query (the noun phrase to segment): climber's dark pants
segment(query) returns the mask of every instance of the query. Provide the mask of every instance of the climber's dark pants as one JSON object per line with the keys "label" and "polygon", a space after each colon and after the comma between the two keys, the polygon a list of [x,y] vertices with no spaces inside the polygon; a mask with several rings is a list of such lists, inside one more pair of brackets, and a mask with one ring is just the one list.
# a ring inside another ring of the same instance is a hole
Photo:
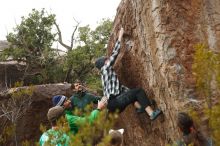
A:
{"label": "climber's dark pants", "polygon": [[148,106],[150,106],[150,102],[144,90],[140,88],[134,88],[136,89],[131,89],[128,91],[118,95],[117,96],[113,96],[111,95],[109,100],[108,103],[107,107],[110,113],[111,112],[115,112],[117,109],[120,113],[121,112],[130,104],[136,102],[134,101],[138,101],[141,106],[141,107],[145,109]]}

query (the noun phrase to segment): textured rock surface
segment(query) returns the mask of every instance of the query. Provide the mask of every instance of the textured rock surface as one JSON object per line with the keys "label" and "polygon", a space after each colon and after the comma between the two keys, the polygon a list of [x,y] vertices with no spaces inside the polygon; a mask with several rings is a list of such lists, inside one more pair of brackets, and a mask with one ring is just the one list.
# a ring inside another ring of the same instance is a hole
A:
{"label": "textured rock surface", "polygon": [[[195,79],[193,78],[191,69],[193,60],[194,46],[198,43],[206,43],[212,50],[219,51],[220,45],[220,0],[186,0],[182,1],[164,0],[122,0],[118,9],[117,15],[115,19],[113,34],[109,43],[109,54],[118,34],[117,33],[121,26],[125,28],[126,36],[125,42],[122,43],[122,52],[119,57],[118,63],[115,67],[117,70],[123,83],[129,87],[143,87],[146,91],[150,93],[150,97],[154,98],[157,102],[158,106],[164,111],[165,121],[161,123],[160,121],[150,122],[148,118],[144,119],[144,115],[137,116],[134,112],[134,109],[131,105],[122,115],[118,127],[125,127],[125,133],[126,145],[131,146],[137,145],[138,146],[163,145],[177,138],[178,132],[175,123],[176,113],[185,109],[181,101],[187,98],[197,98],[195,91]],[[131,50],[126,44],[134,44]]]}

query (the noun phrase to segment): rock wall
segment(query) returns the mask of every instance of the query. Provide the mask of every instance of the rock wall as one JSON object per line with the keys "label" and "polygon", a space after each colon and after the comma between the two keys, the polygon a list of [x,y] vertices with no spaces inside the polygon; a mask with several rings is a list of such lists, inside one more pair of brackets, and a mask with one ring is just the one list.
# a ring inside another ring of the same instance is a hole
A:
{"label": "rock wall", "polygon": [[115,67],[123,84],[129,87],[143,87],[150,97],[156,100],[159,108],[163,110],[164,114],[164,122],[159,121],[150,122],[148,118],[144,115],[137,115],[134,111],[134,107],[131,106],[122,114],[117,126],[125,128],[125,146],[141,146],[164,145],[174,140],[178,137],[178,133],[175,122],[177,112],[184,111],[184,103],[191,98],[199,98],[195,91],[195,80],[192,74],[192,67],[194,50],[194,46],[199,43],[204,43],[211,49],[218,52],[220,48],[220,0],[186,0],[182,1],[164,0],[122,0],[118,8],[116,17],[114,23],[113,33],[109,43],[109,54],[110,54],[117,37],[120,27],[124,27],[126,35],[122,44],[122,49]]}

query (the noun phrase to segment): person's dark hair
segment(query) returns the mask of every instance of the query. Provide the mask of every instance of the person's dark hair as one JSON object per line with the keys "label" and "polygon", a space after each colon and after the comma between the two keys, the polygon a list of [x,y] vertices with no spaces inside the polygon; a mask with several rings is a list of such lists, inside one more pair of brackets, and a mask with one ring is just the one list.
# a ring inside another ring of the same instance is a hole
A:
{"label": "person's dark hair", "polygon": [[193,128],[194,128],[193,120],[191,118],[187,113],[182,112],[178,114],[178,118],[177,123],[178,126],[185,135],[188,135],[190,133],[190,129]]}
{"label": "person's dark hair", "polygon": [[123,138],[122,134],[121,134],[117,131],[112,131],[114,132],[110,133],[111,138],[110,142],[111,146],[120,146],[122,144]]}
{"label": "person's dark hair", "polygon": [[104,65],[107,58],[106,56],[101,56],[103,57],[99,57],[96,61],[95,63],[96,69],[97,67],[100,71],[101,69]]}
{"label": "person's dark hair", "polygon": [[71,84],[71,89],[75,89],[74,83]]}
{"label": "person's dark hair", "polygon": [[184,142],[188,145],[189,144],[193,144],[193,146],[207,146],[208,142],[207,140],[202,133],[198,130],[196,128],[192,119],[187,113],[182,112],[178,114],[177,124],[180,129],[183,133],[183,138]]}
{"label": "person's dark hair", "polygon": [[50,121],[51,126],[57,126],[57,120],[52,120],[54,121]]}

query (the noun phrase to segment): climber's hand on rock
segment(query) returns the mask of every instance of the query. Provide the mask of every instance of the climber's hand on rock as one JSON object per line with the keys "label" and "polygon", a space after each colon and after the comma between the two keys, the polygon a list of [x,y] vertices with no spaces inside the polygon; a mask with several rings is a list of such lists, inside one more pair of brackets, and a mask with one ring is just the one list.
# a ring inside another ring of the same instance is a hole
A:
{"label": "climber's hand on rock", "polygon": [[98,104],[97,109],[101,110],[105,108],[106,107],[106,103],[102,100],[101,100],[97,102],[99,103]]}
{"label": "climber's hand on rock", "polygon": [[119,34],[118,40],[121,41],[122,38],[124,33],[124,29],[122,28],[121,27]]}
{"label": "climber's hand on rock", "polygon": [[130,52],[134,45],[133,41],[130,40],[125,43],[126,45],[126,52]]}

